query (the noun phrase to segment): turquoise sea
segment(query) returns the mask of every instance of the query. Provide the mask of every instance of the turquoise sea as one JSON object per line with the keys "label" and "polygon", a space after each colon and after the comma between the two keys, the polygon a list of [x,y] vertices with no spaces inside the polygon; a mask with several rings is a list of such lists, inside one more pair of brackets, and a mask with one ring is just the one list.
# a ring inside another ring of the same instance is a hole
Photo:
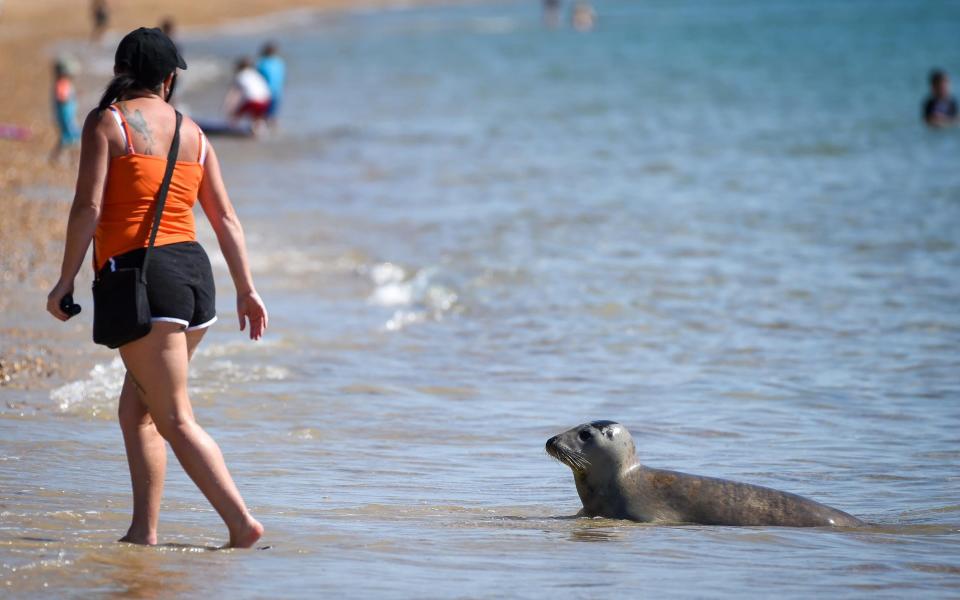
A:
{"label": "turquoise sea", "polygon": [[[262,344],[248,343],[235,329],[231,283],[208,227],[200,233],[218,272],[220,319],[194,362],[192,395],[199,421],[218,439],[247,502],[267,528],[263,551],[207,551],[226,539],[220,520],[171,459],[160,533],[164,547],[149,549],[116,544],[130,517],[129,484],[115,409],[122,366],[99,357],[88,375],[33,393],[0,390],[0,505],[0,594],[12,597],[315,597],[438,598],[649,597],[957,597],[960,574],[960,130],[928,131],[919,120],[927,73],[936,65],[960,76],[960,4],[945,0],[597,0],[597,30],[545,29],[537,1],[324,15],[302,12],[209,32],[184,30],[181,42],[188,63],[181,101],[197,116],[218,111],[233,58],[275,38],[291,70],[280,130],[259,141],[215,139],[229,189],[245,227],[258,286],[271,311],[271,328]],[[547,437],[594,418],[618,420],[631,430],[644,464],[766,485],[812,497],[877,524],[860,530],[656,526],[572,517],[580,507],[570,472],[543,453]]]}

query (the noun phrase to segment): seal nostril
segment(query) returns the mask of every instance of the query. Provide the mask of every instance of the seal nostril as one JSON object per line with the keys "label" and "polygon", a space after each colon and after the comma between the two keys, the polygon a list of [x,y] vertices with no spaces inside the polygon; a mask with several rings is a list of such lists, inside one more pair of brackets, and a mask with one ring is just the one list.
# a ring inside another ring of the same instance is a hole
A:
{"label": "seal nostril", "polygon": [[553,436],[546,441],[546,447],[549,448],[555,445],[558,436]]}

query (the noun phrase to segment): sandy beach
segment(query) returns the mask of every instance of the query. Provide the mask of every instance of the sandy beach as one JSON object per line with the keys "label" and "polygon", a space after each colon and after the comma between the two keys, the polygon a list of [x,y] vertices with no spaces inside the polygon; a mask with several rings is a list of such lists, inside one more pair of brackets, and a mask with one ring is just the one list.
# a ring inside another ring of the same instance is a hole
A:
{"label": "sandy beach", "polygon": [[[44,292],[55,283],[76,165],[73,159],[50,165],[48,157],[58,135],[52,118],[49,98],[51,81],[50,65],[54,55],[53,45],[66,40],[89,39],[91,26],[88,3],[75,0],[53,0],[42,2],[7,0],[0,11],[0,69],[5,74],[4,99],[0,106],[0,123],[30,129],[29,140],[0,140],[0,201],[5,209],[0,214],[0,335],[0,386],[43,387],[53,375],[64,373],[64,356],[71,356],[69,373],[80,372],[89,367],[89,360],[80,358],[100,351],[86,343],[90,332],[74,326],[61,327],[51,319],[48,323],[36,318],[36,310],[42,308]],[[269,13],[299,9],[333,11],[398,5],[388,0],[214,0],[196,3],[184,0],[113,2],[108,37],[143,25],[154,26],[163,18],[172,15],[181,31],[221,25]],[[77,285],[88,275],[82,272]],[[82,122],[84,106],[77,118]],[[426,1],[403,4],[430,4]]]}

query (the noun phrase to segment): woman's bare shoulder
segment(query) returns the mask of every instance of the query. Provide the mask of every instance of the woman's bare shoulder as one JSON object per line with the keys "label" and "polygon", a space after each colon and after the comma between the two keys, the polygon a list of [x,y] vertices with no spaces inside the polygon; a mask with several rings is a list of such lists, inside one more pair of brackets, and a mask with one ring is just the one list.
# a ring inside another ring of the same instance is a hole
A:
{"label": "woman's bare shoulder", "polygon": [[99,108],[95,108],[90,110],[84,120],[84,129],[91,128],[89,129],[102,128],[109,118],[109,110],[99,110]]}
{"label": "woman's bare shoulder", "polygon": [[118,127],[115,124],[109,110],[99,110],[99,108],[93,108],[87,115],[84,121],[82,136],[86,141],[96,137],[101,137],[111,144],[115,144],[122,148],[123,144]]}
{"label": "woman's bare shoulder", "polygon": [[193,133],[201,132],[202,134],[202,129],[200,127],[192,118],[187,115],[183,115],[182,124],[181,126],[184,127],[186,132]]}

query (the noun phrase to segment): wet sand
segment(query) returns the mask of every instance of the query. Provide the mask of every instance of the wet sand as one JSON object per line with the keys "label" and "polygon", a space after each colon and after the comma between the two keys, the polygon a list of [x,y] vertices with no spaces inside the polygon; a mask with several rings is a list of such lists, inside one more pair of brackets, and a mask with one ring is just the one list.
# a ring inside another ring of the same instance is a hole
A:
{"label": "wet sand", "polygon": [[[90,38],[91,26],[87,3],[74,0],[53,0],[44,2],[6,1],[0,12],[0,72],[4,73],[4,97],[0,107],[0,123],[29,128],[31,135],[26,141],[0,140],[0,287],[0,385],[21,388],[49,387],[51,379],[85,371],[102,352],[91,345],[86,325],[63,326],[44,315],[44,293],[56,282],[76,165],[76,153],[54,165],[47,160],[58,136],[53,122],[49,98],[51,79],[49,67],[55,55],[54,45],[65,40]],[[213,0],[207,1],[167,0],[163,2],[113,2],[110,25],[105,44],[111,43],[112,36],[141,25],[154,25],[167,15],[174,17],[180,30],[220,25],[273,12],[298,9],[337,10],[397,5],[389,0]],[[77,281],[78,288],[87,284],[88,273],[83,269]],[[78,119],[82,121],[84,107],[81,103]]]}

